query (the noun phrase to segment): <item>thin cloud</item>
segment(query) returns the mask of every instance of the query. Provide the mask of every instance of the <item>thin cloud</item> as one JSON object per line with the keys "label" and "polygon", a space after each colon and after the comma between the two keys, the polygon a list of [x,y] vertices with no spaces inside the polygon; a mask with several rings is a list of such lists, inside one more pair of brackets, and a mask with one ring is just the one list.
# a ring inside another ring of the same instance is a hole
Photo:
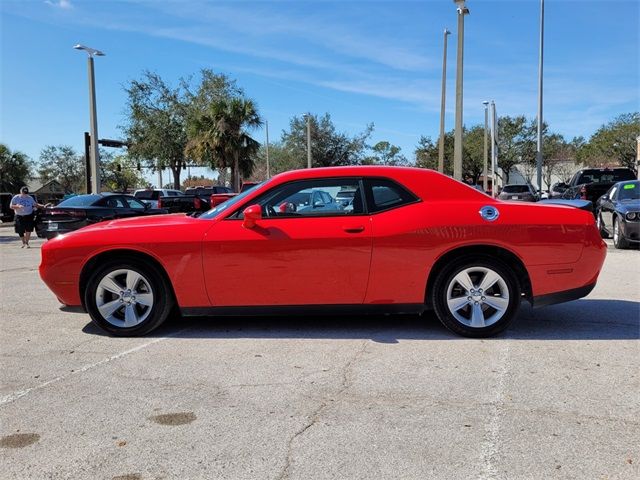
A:
{"label": "thin cloud", "polygon": [[73,6],[70,0],[58,0],[57,2],[49,0],[45,0],[46,4],[55,8],[59,8],[61,9],[68,10],[73,8]]}

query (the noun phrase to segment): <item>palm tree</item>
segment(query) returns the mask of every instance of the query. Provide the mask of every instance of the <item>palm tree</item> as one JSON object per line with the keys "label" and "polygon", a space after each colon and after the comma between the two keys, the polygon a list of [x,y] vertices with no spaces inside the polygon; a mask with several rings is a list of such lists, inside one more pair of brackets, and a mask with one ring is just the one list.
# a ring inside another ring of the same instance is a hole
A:
{"label": "palm tree", "polygon": [[198,115],[190,122],[188,131],[190,139],[186,148],[186,154],[207,163],[213,168],[221,169],[231,167],[233,184],[237,192],[240,188],[240,173],[246,176],[250,175],[253,168],[253,158],[259,147],[259,143],[250,137],[248,131],[260,126],[262,123],[255,104],[252,100],[242,98],[220,99],[211,103],[204,113]]}

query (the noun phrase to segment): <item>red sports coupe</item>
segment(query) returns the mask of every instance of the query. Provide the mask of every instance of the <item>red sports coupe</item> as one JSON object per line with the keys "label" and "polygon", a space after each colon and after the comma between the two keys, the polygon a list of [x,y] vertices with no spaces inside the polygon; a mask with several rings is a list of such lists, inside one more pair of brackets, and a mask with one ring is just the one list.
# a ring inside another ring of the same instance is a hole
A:
{"label": "red sports coupe", "polygon": [[49,241],[43,246],[40,276],[63,304],[84,307],[96,324],[111,334],[126,336],[143,335],[155,329],[175,310],[185,316],[204,315],[269,314],[298,311],[371,313],[376,312],[420,312],[432,308],[444,325],[461,336],[487,337],[505,329],[516,314],[522,297],[537,307],[581,298],[593,290],[607,251],[590,212],[566,206],[500,202],[458,181],[430,170],[392,167],[341,167],[291,171],[277,176],[197,217],[180,214],[117,220],[93,225]]}

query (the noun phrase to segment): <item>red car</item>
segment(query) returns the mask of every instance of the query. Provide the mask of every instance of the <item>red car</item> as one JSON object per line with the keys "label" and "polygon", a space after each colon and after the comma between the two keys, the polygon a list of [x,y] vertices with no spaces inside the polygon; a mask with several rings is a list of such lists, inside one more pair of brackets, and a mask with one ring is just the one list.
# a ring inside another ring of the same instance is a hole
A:
{"label": "red car", "polygon": [[[196,218],[179,214],[103,222],[48,241],[42,248],[41,277],[63,304],[84,307],[96,324],[113,335],[144,335],[160,325],[176,307],[184,315],[270,314],[297,311],[370,313],[375,312],[420,312],[432,308],[446,327],[459,334],[474,337],[487,337],[505,329],[515,315],[522,297],[537,307],[583,297],[593,290],[607,251],[590,213],[566,206],[502,202],[435,171],[412,168],[366,166],[309,169],[284,173],[239,195]],[[346,206],[336,200],[343,191],[355,191],[353,201]]]}

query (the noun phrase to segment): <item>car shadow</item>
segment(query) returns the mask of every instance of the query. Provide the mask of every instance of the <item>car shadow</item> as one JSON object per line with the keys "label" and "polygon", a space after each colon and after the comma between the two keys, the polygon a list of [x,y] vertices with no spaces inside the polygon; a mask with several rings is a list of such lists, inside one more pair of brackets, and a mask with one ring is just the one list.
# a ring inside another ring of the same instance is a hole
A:
{"label": "car shadow", "polygon": [[[151,333],[148,337],[208,338],[215,339],[252,338],[277,339],[367,339],[380,343],[397,343],[403,340],[465,340],[450,332],[440,323],[431,311],[421,315],[380,315],[292,316],[249,317],[245,316],[231,317],[204,317],[170,318],[163,326]],[[523,303],[519,313],[508,330],[490,340],[497,341],[505,339],[528,340],[619,340],[640,338],[640,302],[617,300],[584,299],[572,302],[533,310],[528,303]],[[94,335],[107,335],[93,323],[89,323],[83,328],[83,332]]]}
{"label": "car shadow", "polygon": [[20,241],[20,237],[16,234],[15,236],[0,236],[0,244],[11,243],[16,243]]}

